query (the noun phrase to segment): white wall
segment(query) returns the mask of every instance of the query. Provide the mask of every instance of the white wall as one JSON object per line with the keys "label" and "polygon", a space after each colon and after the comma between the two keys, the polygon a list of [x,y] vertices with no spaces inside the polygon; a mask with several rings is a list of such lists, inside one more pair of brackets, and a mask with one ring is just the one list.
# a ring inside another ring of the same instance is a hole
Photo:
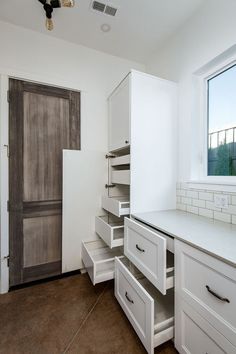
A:
{"label": "white wall", "polygon": [[[4,122],[5,114],[7,106],[6,98],[6,82],[7,74],[11,76],[59,86],[66,87],[82,91],[81,112],[81,144],[82,150],[93,150],[105,152],[107,149],[107,104],[106,99],[109,94],[119,82],[129,71],[132,68],[139,70],[145,70],[143,65],[99,52],[85,47],[76,45],[12,25],[0,21],[0,70],[2,85],[5,89],[1,89],[1,122],[0,128],[1,134],[6,126]],[[5,128],[5,135],[1,137],[1,191],[6,190],[6,185],[3,178],[6,174],[6,152],[2,145],[7,143],[7,132]],[[1,258],[8,254],[8,247],[7,230],[6,226],[7,220],[1,220],[1,249],[4,254],[1,254]],[[90,227],[92,232],[93,226],[90,221],[91,215],[97,211],[98,206],[95,204],[93,208],[90,204],[90,209],[85,208],[86,212],[79,218],[84,218],[88,220],[87,227]],[[1,207],[6,208],[6,193],[1,195]],[[93,175],[88,175],[87,179],[88,189],[93,180]],[[89,234],[88,230],[77,230],[82,234]],[[2,285],[1,291],[5,291],[7,287]],[[5,171],[3,168],[3,162],[5,165]]]}
{"label": "white wall", "polygon": [[236,4],[235,0],[207,0],[204,4],[194,16],[170,39],[165,44],[162,48],[157,51],[147,64],[147,71],[161,77],[179,82],[179,165],[179,180],[184,181],[191,178],[191,163],[193,159],[192,152],[194,149],[195,140],[193,139],[195,122],[192,121],[193,115],[192,109],[193,91],[193,85],[192,74],[214,58],[235,44],[236,32],[236,24],[235,20],[236,8]]}

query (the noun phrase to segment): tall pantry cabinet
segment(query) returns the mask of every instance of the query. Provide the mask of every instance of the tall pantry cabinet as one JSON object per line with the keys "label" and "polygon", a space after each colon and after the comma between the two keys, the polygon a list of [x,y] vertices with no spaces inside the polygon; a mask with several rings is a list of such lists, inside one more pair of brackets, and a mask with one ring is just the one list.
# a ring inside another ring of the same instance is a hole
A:
{"label": "tall pantry cabinet", "polygon": [[109,145],[106,157],[108,161],[107,193],[101,197],[104,215],[95,217],[95,230],[100,240],[84,241],[82,245],[82,256],[83,262],[94,284],[106,280],[114,278],[114,265],[115,257],[123,255],[124,235],[124,216],[155,210],[170,209],[175,209],[176,166],[177,84],[141,72],[131,71],[115,89],[108,98],[109,120],[108,132],[109,138]]}

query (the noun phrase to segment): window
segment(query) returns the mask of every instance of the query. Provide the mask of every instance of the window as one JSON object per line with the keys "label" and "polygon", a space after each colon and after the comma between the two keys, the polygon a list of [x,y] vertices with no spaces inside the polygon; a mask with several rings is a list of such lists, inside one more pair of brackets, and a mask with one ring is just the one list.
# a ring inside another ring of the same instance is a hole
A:
{"label": "window", "polygon": [[208,96],[207,102],[208,122],[208,153],[207,166],[208,176],[236,176],[236,65],[234,65],[207,80]]}

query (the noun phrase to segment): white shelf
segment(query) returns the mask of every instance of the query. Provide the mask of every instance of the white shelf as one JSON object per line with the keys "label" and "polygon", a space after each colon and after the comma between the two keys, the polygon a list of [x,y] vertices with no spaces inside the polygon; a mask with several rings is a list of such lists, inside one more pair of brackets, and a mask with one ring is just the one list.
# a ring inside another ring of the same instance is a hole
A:
{"label": "white shelf", "polygon": [[95,230],[96,232],[110,248],[118,247],[119,246],[123,246],[124,242],[124,222],[122,221],[116,222],[118,221],[113,221],[111,216],[105,215],[107,216],[99,216],[95,218]]}
{"label": "white shelf", "polygon": [[111,173],[111,182],[114,184],[121,184],[130,185],[130,170],[113,170]]}
{"label": "white shelf", "polygon": [[114,278],[114,270],[115,266],[114,263],[115,257],[122,256],[123,251],[119,247],[113,250],[112,250],[101,240],[93,240],[91,241],[86,241],[82,242],[82,259],[85,267],[90,277],[93,284],[94,285],[101,282],[109,280]]}
{"label": "white shelf", "polygon": [[130,211],[130,207],[129,196],[117,197],[113,197],[103,196],[102,199],[102,208],[106,210],[116,216],[119,217],[126,215],[129,215]]}

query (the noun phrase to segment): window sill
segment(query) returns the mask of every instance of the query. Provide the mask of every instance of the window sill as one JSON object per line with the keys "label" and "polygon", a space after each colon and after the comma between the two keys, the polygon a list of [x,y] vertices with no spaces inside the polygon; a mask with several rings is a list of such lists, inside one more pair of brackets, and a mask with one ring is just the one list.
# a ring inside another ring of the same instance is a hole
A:
{"label": "window sill", "polygon": [[236,193],[236,180],[232,181],[228,181],[220,180],[222,181],[212,180],[190,180],[183,183],[182,184],[182,188],[196,189],[214,191]]}

